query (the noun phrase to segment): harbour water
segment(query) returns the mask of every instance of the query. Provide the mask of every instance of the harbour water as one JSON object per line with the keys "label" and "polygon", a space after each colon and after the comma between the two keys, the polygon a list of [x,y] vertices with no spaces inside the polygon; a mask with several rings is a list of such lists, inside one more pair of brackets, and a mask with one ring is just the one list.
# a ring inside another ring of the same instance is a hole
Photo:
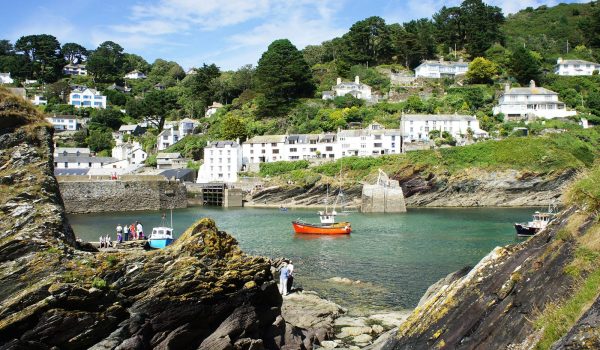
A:
{"label": "harbour water", "polygon": [[[518,242],[512,224],[517,221],[528,221],[532,212],[532,208],[424,209],[412,209],[402,214],[368,214],[352,213],[340,219],[352,221],[353,232],[350,236],[331,237],[298,235],[293,233],[291,221],[298,218],[309,222],[318,220],[314,210],[292,210],[281,212],[277,209],[240,208],[232,209],[197,207],[173,211],[174,230],[177,236],[197,220],[204,217],[211,217],[216,221],[219,228],[234,236],[246,253],[268,256],[272,258],[285,257],[293,259],[296,270],[296,286],[317,291],[320,295],[352,310],[403,309],[415,307],[419,299],[428,287],[442,277],[465,266],[475,264],[495,247]],[[69,215],[69,219],[77,236],[85,240],[97,241],[100,234],[111,233],[114,239],[116,225],[141,221],[147,232],[160,224],[161,212],[123,212],[79,215]],[[335,276],[361,282],[348,284],[329,281]]]}

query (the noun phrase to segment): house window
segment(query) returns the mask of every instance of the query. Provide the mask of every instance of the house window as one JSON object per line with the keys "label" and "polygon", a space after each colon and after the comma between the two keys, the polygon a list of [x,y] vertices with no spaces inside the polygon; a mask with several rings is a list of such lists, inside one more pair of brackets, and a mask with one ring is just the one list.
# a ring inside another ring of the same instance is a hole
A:
{"label": "house window", "polygon": [[272,152],[274,154],[279,154],[279,150],[277,149],[273,149]]}
{"label": "house window", "polygon": [[290,152],[297,152],[297,148],[290,148]]}
{"label": "house window", "polygon": [[331,146],[326,146],[326,151],[332,151],[333,149],[333,147]]}
{"label": "house window", "polygon": [[375,135],[374,138],[376,140],[381,140],[381,135]]}
{"label": "house window", "polygon": [[360,147],[364,149],[365,147],[366,149],[366,144],[364,143],[362,143]]}
{"label": "house window", "polygon": [[381,148],[382,147],[382,143],[375,143],[374,146],[376,148]]}
{"label": "house window", "polygon": [[272,147],[276,147],[277,145],[277,143],[271,143],[271,144]]}

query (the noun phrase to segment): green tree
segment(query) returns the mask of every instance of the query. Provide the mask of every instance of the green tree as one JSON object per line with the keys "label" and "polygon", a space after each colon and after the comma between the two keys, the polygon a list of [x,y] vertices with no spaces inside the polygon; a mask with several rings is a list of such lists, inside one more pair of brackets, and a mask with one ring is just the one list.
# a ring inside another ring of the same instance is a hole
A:
{"label": "green tree", "polygon": [[207,107],[211,104],[214,97],[213,84],[213,80],[219,77],[221,73],[218,67],[214,64],[207,65],[203,64],[201,68],[196,68],[196,74],[188,75],[182,82],[184,87],[186,88],[188,97],[199,102],[198,107],[201,111],[195,111],[199,114],[203,114]]}
{"label": "green tree", "polygon": [[117,130],[123,123],[121,119],[123,115],[120,111],[113,109],[95,109],[91,114],[90,124],[89,128],[91,129],[95,128],[98,129],[102,129],[109,128],[113,130]]}
{"label": "green tree", "polygon": [[497,75],[498,71],[496,64],[482,57],[477,57],[470,63],[466,76],[470,83],[479,84],[488,84],[492,83],[495,76]]}
{"label": "green tree", "polygon": [[433,17],[437,29],[437,33],[439,40],[446,48],[451,48],[466,49],[471,56],[481,56],[496,42],[503,43],[504,37],[501,31],[501,26],[505,20],[500,8],[487,5],[480,0],[464,0],[459,7],[444,7],[437,13]]}
{"label": "green tree", "polygon": [[373,16],[361,21],[359,21],[352,25],[348,33],[342,37],[348,47],[347,52],[348,60],[355,64],[361,64],[374,66],[378,64],[385,63],[389,61],[391,57],[392,48],[390,42],[390,35],[389,30],[384,20],[378,16]]}
{"label": "green tree", "polygon": [[308,65],[311,67],[319,63],[324,63],[324,59],[326,54],[324,45],[307,45],[302,51],[303,56]]}
{"label": "green tree", "polygon": [[60,76],[65,62],[62,56],[60,48],[60,44],[54,36],[45,34],[35,35],[24,36],[18,39],[15,44],[15,50],[23,53],[27,58],[31,64],[31,69],[32,77],[47,83],[56,81]]}
{"label": "green tree", "polygon": [[511,67],[510,74],[522,85],[526,85],[532,80],[539,81],[541,76],[541,65],[539,61],[532,53],[532,52],[523,47],[519,47],[512,54],[510,63]]}
{"label": "green tree", "polygon": [[88,55],[88,50],[84,47],[76,43],[66,43],[62,45],[61,51],[63,55],[66,62],[75,63],[80,63],[86,59]]}
{"label": "green tree", "polygon": [[111,41],[107,41],[99,45],[99,47],[90,54],[87,63],[88,72],[99,82],[113,82],[121,79],[123,63],[123,48],[118,44]]}
{"label": "green tree", "polygon": [[123,58],[123,63],[122,72],[126,74],[131,71],[136,70],[140,71],[146,74],[150,71],[150,64],[142,57],[136,54],[124,53]]}
{"label": "green tree", "polygon": [[110,150],[114,147],[114,143],[111,131],[106,129],[95,129],[90,131],[88,138],[87,136],[86,142],[91,151],[96,152],[100,152],[104,150]]}
{"label": "green tree", "polygon": [[242,119],[236,116],[232,115],[228,115],[222,122],[220,126],[220,133],[222,138],[226,140],[235,140],[239,137],[242,142],[246,140],[247,136],[247,129],[246,125]]}
{"label": "green tree", "polygon": [[258,91],[264,95],[259,104],[259,113],[263,116],[270,116],[281,115],[288,111],[298,98],[307,97],[312,97],[316,88],[312,80],[312,76],[311,71],[299,50],[288,39],[281,39],[275,41],[269,45],[268,50],[264,52],[258,63],[256,74]]}

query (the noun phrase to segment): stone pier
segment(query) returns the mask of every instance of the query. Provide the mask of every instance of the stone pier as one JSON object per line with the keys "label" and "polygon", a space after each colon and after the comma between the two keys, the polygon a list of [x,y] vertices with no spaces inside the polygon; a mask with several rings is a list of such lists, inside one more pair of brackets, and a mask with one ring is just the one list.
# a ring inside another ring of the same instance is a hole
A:
{"label": "stone pier", "polygon": [[384,172],[380,170],[379,177],[376,184],[363,184],[362,197],[361,212],[366,213],[397,213],[406,212],[406,205],[402,189],[397,180],[390,180]]}

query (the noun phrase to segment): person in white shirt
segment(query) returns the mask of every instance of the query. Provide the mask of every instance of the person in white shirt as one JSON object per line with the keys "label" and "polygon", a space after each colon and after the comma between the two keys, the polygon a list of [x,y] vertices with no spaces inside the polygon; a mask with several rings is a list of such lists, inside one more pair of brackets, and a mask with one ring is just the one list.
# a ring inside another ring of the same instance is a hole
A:
{"label": "person in white shirt", "polygon": [[290,259],[287,265],[288,272],[287,287],[287,292],[290,293],[292,292],[293,281],[294,277],[294,265],[293,265],[291,260]]}
{"label": "person in white shirt", "polygon": [[139,222],[137,222],[136,228],[137,234],[140,240],[145,238],[143,231],[143,227],[141,223]]}

